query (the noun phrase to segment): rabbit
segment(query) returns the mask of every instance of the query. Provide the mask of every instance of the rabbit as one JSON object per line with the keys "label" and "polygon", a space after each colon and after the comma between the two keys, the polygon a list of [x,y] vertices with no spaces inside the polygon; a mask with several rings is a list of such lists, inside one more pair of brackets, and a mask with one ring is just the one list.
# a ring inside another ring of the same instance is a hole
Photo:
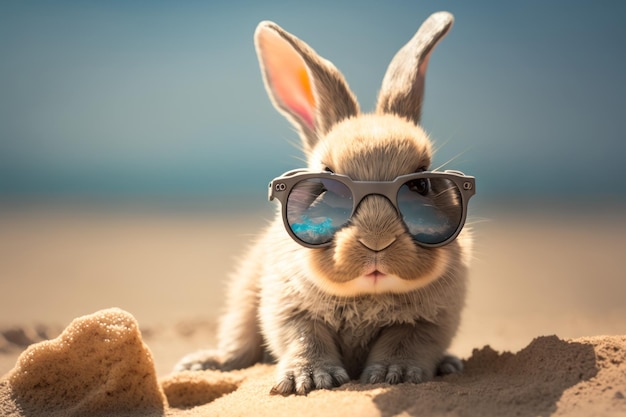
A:
{"label": "rabbit", "polygon": [[[415,243],[392,204],[382,195],[369,195],[363,199],[347,224],[336,232],[331,243],[321,248],[306,247],[288,237],[279,206],[277,217],[259,237],[230,281],[225,313],[220,319],[217,349],[194,352],[182,358],[175,371],[208,369],[231,370],[248,367],[259,362],[276,361],[277,375],[270,394],[305,395],[314,389],[331,389],[353,380],[363,383],[418,383],[432,379],[436,375],[462,371],[462,361],[446,352],[458,328],[464,303],[472,242],[470,231],[464,229],[448,244],[438,247],[425,247]],[[332,63],[322,58],[305,43],[272,22],[262,21],[255,30],[254,40],[266,89],[273,104],[295,127],[301,137],[309,171],[342,174],[356,181],[390,181],[399,176],[427,170],[431,165],[432,145],[420,122],[426,67],[435,45],[447,34],[453,23],[453,15],[439,11],[428,18],[413,37],[393,58],[384,77],[374,113],[363,114],[345,79]]]}

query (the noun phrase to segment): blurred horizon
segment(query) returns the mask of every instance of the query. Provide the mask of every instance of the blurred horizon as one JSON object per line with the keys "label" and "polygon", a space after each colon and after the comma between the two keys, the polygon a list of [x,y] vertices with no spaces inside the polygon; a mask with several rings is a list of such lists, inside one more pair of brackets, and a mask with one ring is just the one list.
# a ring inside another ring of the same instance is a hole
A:
{"label": "blurred horizon", "polygon": [[525,200],[626,202],[626,183],[621,177],[626,149],[625,99],[626,37],[626,3],[579,1],[552,3],[539,2],[453,1],[344,2],[288,3],[273,1],[258,3],[240,0],[229,2],[77,2],[3,2],[0,12],[0,202],[85,200],[103,203],[128,200],[217,205],[226,211],[243,201],[264,203],[268,181],[286,171],[303,165],[298,136],[288,122],[272,108],[263,86],[251,37],[260,20],[273,20],[309,44],[342,71],[365,112],[371,110],[389,60],[430,14],[444,8],[455,15],[455,26],[434,52],[429,63],[422,123],[438,149],[433,162],[477,177],[477,194],[473,201]]}

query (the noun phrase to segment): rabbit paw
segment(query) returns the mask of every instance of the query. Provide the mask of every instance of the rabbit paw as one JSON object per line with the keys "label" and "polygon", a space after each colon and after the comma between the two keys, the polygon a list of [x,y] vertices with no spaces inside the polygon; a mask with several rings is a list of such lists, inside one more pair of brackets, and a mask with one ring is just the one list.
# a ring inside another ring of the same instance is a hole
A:
{"label": "rabbit paw", "polygon": [[397,361],[386,363],[374,363],[366,367],[363,371],[360,379],[362,384],[371,384],[380,383],[397,384],[405,382],[414,383],[420,383],[430,379],[423,369],[413,360],[397,360]]}
{"label": "rabbit paw", "polygon": [[309,363],[307,364],[291,367],[281,373],[278,381],[271,389],[270,394],[275,395],[288,395],[292,394],[301,395],[305,395],[309,392],[315,389],[329,389],[342,385],[350,380],[348,374],[344,368],[340,366],[329,364],[319,364],[313,365]]}
{"label": "rabbit paw", "polygon": [[459,373],[463,371],[463,363],[458,357],[451,355],[445,355],[439,363],[437,367],[437,375],[443,376],[455,373]]}
{"label": "rabbit paw", "polygon": [[221,362],[216,351],[212,350],[201,350],[186,355],[175,365],[174,372],[179,372],[187,370],[196,371],[211,369],[221,369]]}

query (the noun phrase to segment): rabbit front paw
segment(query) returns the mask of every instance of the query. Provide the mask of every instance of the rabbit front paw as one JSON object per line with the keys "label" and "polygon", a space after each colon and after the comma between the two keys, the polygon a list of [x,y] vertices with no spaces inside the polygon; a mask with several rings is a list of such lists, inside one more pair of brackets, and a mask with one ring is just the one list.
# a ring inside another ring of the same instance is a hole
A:
{"label": "rabbit front paw", "polygon": [[[293,366],[287,368],[279,372],[279,378],[277,382],[271,389],[270,394],[275,395],[288,395],[292,394],[301,395],[305,395],[315,389],[330,389],[342,385],[350,380],[347,371],[341,366],[332,364],[306,363]],[[286,368],[278,366],[280,370]]]}
{"label": "rabbit front paw", "polygon": [[457,373],[461,373],[463,370],[463,362],[457,357],[449,354],[444,356],[437,366],[437,375],[442,376]]}
{"label": "rabbit front paw", "polygon": [[420,383],[430,379],[429,374],[413,360],[397,360],[392,362],[374,363],[366,366],[361,375],[361,383],[366,384],[384,383],[393,384],[397,384],[405,382],[414,383]]}

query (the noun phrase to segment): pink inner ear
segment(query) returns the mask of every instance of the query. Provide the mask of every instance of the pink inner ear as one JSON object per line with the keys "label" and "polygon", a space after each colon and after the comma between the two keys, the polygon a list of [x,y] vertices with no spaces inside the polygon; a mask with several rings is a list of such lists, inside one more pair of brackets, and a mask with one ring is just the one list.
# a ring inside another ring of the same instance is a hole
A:
{"label": "pink inner ear", "polygon": [[418,68],[418,74],[421,79],[424,80],[425,78],[426,73],[430,56],[430,53],[423,57],[421,62],[419,63]]}
{"label": "pink inner ear", "polygon": [[315,107],[315,99],[312,88],[310,77],[304,61],[285,39],[271,29],[265,29],[259,35],[259,45],[264,66],[267,76],[269,86],[275,98],[285,110],[302,120],[309,128],[314,129]]}

